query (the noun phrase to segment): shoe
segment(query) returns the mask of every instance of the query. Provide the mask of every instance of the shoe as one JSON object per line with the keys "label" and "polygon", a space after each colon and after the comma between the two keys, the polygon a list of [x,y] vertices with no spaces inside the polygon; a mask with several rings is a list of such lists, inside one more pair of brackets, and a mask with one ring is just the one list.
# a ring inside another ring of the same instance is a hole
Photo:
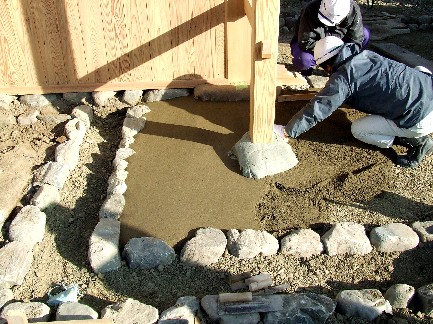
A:
{"label": "shoe", "polygon": [[276,135],[287,143],[288,141],[289,136],[287,134],[283,125],[278,125],[274,124],[273,130]]}
{"label": "shoe", "polygon": [[414,168],[418,166],[425,157],[433,153],[433,141],[428,135],[418,138],[401,138],[405,140],[402,141],[409,145],[408,151],[406,155],[401,155],[397,157],[396,164],[400,166],[410,168]]}

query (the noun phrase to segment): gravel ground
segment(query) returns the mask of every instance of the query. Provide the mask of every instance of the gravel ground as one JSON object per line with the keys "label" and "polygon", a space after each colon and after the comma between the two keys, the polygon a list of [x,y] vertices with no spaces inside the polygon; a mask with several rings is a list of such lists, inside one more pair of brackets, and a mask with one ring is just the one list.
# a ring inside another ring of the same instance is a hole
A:
{"label": "gravel ground", "polygon": [[[63,282],[67,284],[78,283],[84,296],[79,300],[99,312],[103,307],[129,297],[154,306],[162,311],[173,305],[179,296],[193,295],[198,297],[229,291],[227,276],[245,271],[271,273],[275,284],[289,283],[289,292],[309,291],[327,295],[332,298],[343,289],[376,288],[384,292],[391,284],[406,283],[416,288],[433,282],[432,247],[422,245],[414,250],[401,253],[382,253],[374,251],[364,256],[333,256],[322,255],[306,259],[280,255],[240,261],[227,253],[218,263],[206,268],[189,267],[177,261],[160,271],[131,270],[124,266],[118,271],[98,276],[91,271],[87,256],[89,238],[98,220],[98,211],[104,199],[113,159],[120,140],[120,131],[125,113],[124,105],[114,98],[105,108],[95,107],[95,118],[81,147],[79,163],[62,190],[62,200],[59,205],[47,211],[47,229],[44,241],[36,246],[34,262],[23,284],[13,289],[15,299],[25,301],[46,301],[47,293],[54,284]],[[412,170],[401,169],[393,165],[386,152],[362,145],[351,138],[347,125],[360,114],[343,108],[338,114],[314,129],[307,136],[291,142],[295,152],[306,162],[291,171],[268,179],[268,190],[257,204],[256,213],[264,228],[279,238],[292,228],[309,227],[322,234],[335,222],[350,221],[362,223],[369,231],[372,227],[392,222],[412,223],[417,220],[431,220],[433,200],[431,193],[433,181],[433,157],[429,157],[419,168]],[[29,126],[8,125],[0,130],[0,152],[30,142],[38,157],[38,164],[53,160],[54,147],[62,133],[62,127],[42,122]],[[387,323],[399,320],[411,323],[431,322],[415,309],[403,309],[392,316],[384,315],[375,322]],[[48,114],[54,111],[69,113],[73,107],[59,98],[56,109],[47,108],[41,114]],[[31,112],[30,108],[15,102],[8,110],[15,116]],[[363,321],[336,314],[329,323],[363,323]],[[278,109],[277,120],[283,123],[294,113],[293,109]],[[7,243],[7,227],[13,216],[3,226],[0,242]],[[411,40],[425,45],[424,33],[412,35]],[[428,50],[417,47],[418,53],[431,60],[431,46]],[[25,206],[32,194],[31,190],[21,201]],[[398,44],[399,36],[392,39]],[[401,46],[408,42],[403,40]]]}

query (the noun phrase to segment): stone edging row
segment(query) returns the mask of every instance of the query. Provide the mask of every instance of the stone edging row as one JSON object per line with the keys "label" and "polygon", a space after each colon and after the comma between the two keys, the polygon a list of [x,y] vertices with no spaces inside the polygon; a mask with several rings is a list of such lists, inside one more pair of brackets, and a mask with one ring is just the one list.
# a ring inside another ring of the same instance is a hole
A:
{"label": "stone edging row", "polygon": [[[322,236],[309,229],[295,230],[282,239],[281,243],[269,233],[263,231],[230,229],[225,235],[221,230],[210,228],[199,229],[194,237],[185,244],[180,255],[180,260],[192,265],[204,266],[217,262],[227,248],[229,253],[241,259],[249,259],[258,255],[290,254],[307,257],[323,253],[330,255],[345,254],[368,254],[374,247],[382,252],[403,251],[415,248],[421,242],[433,242],[432,222],[415,222],[411,227],[397,222],[374,228],[368,238],[362,225],[354,223],[338,223]],[[59,191],[78,162],[80,146],[93,118],[93,109],[85,104],[72,109],[71,120],[65,125],[65,133],[68,140],[56,147],[55,161],[46,163],[36,173],[33,185],[39,187],[29,205],[22,208],[10,225],[9,236],[11,241],[0,249],[0,308],[14,298],[10,287],[22,284],[33,260],[33,247],[44,238],[46,215],[41,211],[49,206],[60,202]],[[122,255],[119,248],[120,218],[125,202],[123,195],[126,191],[127,163],[126,159],[136,152],[128,147],[134,142],[134,137],[145,125],[144,114],[151,110],[143,104],[128,109],[122,128],[122,139],[113,162],[113,172],[108,181],[107,197],[99,212],[99,220],[90,239],[89,258],[93,270],[97,273],[104,273],[118,269],[122,264],[122,256],[130,268],[159,269],[172,262],[176,256],[174,250],[163,241],[152,237],[133,238],[125,246]],[[313,304],[322,299],[321,310],[326,309],[324,320],[333,312],[338,303],[344,314],[358,316],[368,319],[375,318],[383,312],[390,312],[390,301],[393,307],[406,307],[415,293],[415,288],[405,285],[395,285],[389,289],[388,299],[384,300],[380,292],[372,289],[340,292],[335,302],[325,296],[312,294],[290,294],[262,297],[287,306],[296,300],[303,305],[310,299]],[[131,308],[143,310],[137,313],[141,322],[145,313],[147,322],[153,322],[178,318],[179,309],[184,309],[195,318],[202,307],[211,319],[228,321],[234,315],[237,321],[243,316],[261,319],[259,312],[242,314],[220,314],[218,310],[218,296],[205,296],[200,302],[196,297],[187,296],[180,298],[175,306],[158,315],[158,310],[151,306],[129,299],[122,303],[106,307],[101,314],[102,318],[123,319],[122,313],[128,314],[128,322],[133,320]],[[66,303],[59,306],[56,320],[73,319],[76,314],[85,313],[88,318],[98,318],[90,307],[76,303]],[[433,315],[432,297],[433,293],[433,284],[417,289],[423,313]],[[24,309],[28,316],[37,308],[49,316],[49,307],[42,303],[23,303],[15,302],[3,307],[2,316],[10,309]],[[266,318],[265,323],[271,323],[281,312],[260,312]],[[372,300],[373,296],[380,296],[380,302]],[[48,316],[40,319],[47,320]]]}

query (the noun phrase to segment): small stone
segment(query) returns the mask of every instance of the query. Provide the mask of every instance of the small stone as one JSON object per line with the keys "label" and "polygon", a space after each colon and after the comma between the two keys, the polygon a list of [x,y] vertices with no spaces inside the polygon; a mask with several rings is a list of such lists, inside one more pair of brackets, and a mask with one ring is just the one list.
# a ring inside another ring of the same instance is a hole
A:
{"label": "small stone", "polygon": [[119,249],[120,227],[120,223],[118,220],[105,218],[107,219],[100,219],[93,232],[90,238],[89,249],[89,258],[92,269],[99,274],[109,272],[118,269],[121,265],[121,261]]}
{"label": "small stone", "polygon": [[34,195],[30,202],[33,205],[37,206],[40,210],[44,210],[59,203],[61,199],[60,193],[58,188],[52,185],[48,184],[42,184]]}
{"label": "small stone", "polygon": [[385,299],[389,301],[393,309],[403,308],[407,308],[415,293],[415,288],[409,285],[405,284],[395,284],[388,288],[384,296]]}
{"label": "small stone", "polygon": [[110,194],[105,200],[99,212],[99,216],[100,218],[104,218],[119,219],[123,211],[126,202],[124,196],[120,194]]}
{"label": "small stone", "polygon": [[56,321],[84,320],[98,319],[98,313],[90,307],[86,305],[76,302],[64,302],[59,305],[56,312]]}
{"label": "small stone", "polygon": [[392,308],[388,301],[384,299],[381,292],[376,289],[364,289],[362,290],[343,290],[337,294],[336,299],[340,311],[345,315],[359,317],[369,321],[372,321],[384,312],[387,313],[392,314]]}
{"label": "small stone", "polygon": [[31,205],[27,205],[22,208],[13,220],[9,228],[9,237],[11,241],[20,241],[28,244],[33,247],[37,242],[42,242],[44,235],[45,231],[46,219],[46,214],[40,211],[38,207]]}
{"label": "small stone", "polygon": [[143,92],[142,90],[125,90],[122,97],[122,101],[132,106],[135,106],[140,100],[142,96]]}
{"label": "small stone", "polygon": [[180,97],[189,96],[189,93],[190,94],[188,89],[162,89],[158,90],[150,90],[144,93],[143,100],[145,102],[150,102],[163,101],[172,99]]}
{"label": "small stone", "polygon": [[94,103],[98,106],[104,106],[107,104],[108,100],[115,97],[116,93],[115,91],[102,91],[100,92],[93,92],[92,95]]}
{"label": "small stone", "polygon": [[398,223],[391,223],[383,226],[377,227],[372,230],[370,234],[370,240],[373,246],[375,246],[378,251],[385,252],[406,251],[415,248],[419,243],[419,238],[415,231],[408,226],[404,224]]}
{"label": "small stone", "polygon": [[155,307],[141,303],[133,299],[129,298],[126,301],[113,305],[108,306],[101,311],[101,318],[106,319],[113,320],[114,323],[131,324],[139,324],[156,323],[159,317],[159,312]]}

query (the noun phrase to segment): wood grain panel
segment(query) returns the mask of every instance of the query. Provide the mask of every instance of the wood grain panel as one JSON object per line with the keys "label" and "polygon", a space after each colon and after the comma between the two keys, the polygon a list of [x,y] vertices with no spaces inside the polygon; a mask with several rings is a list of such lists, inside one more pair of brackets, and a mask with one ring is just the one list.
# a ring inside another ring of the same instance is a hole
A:
{"label": "wood grain panel", "polygon": [[100,0],[96,1],[80,0],[9,0],[0,2],[0,92],[12,94],[35,93],[64,92],[68,89],[86,89],[91,92],[97,89],[118,87],[121,91],[132,87],[156,84],[154,88],[180,80],[190,80],[201,79],[220,83],[227,75],[225,65],[225,0],[196,1],[192,0]]}

